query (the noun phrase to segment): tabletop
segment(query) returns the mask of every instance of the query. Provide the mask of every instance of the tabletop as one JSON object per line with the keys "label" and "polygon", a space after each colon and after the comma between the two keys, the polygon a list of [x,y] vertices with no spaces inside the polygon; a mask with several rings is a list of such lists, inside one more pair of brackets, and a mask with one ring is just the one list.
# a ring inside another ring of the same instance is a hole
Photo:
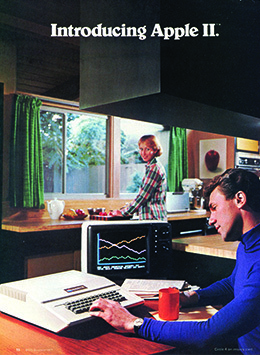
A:
{"label": "tabletop", "polygon": [[[0,354],[22,354],[56,355],[60,354],[73,355],[79,354],[82,355],[92,355],[96,354],[113,355],[138,355],[154,354],[173,350],[174,348],[170,346],[153,342],[131,335],[121,334],[117,332],[100,319],[100,328],[90,335],[86,330],[86,323],[69,328],[58,334],[53,333],[46,330],[9,316],[0,312]],[[131,312],[139,316],[150,316],[149,311],[153,309],[144,305],[131,309]]]}
{"label": "tabletop", "polygon": [[[104,327],[96,337],[89,337],[84,327],[84,323],[76,327],[68,328],[65,332],[58,334],[53,333],[4,314],[0,312],[0,354],[34,354],[44,355],[51,354],[60,355],[58,354],[74,355],[78,354],[83,355],[92,355],[96,354],[113,355],[141,355],[161,353],[167,354],[171,354],[175,353],[174,347],[149,341],[132,335],[120,334],[114,330],[104,322]],[[158,301],[146,301],[145,304],[131,309],[131,312],[141,317],[156,315],[158,308]],[[180,320],[196,320],[199,314],[203,315],[203,318],[209,318],[212,314],[212,308],[208,312],[205,308],[202,313],[196,311],[186,310],[180,313]]]}

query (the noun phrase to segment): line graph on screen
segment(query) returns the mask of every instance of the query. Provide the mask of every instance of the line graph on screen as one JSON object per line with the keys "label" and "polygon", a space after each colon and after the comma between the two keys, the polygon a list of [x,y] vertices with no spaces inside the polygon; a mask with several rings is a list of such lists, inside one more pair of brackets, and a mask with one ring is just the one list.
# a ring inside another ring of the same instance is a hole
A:
{"label": "line graph on screen", "polygon": [[99,265],[119,265],[123,265],[135,263],[136,264],[141,264],[146,263],[146,256],[147,252],[146,245],[146,239],[145,235],[137,236],[133,238],[125,236],[123,240],[121,235],[114,235],[113,240],[109,240],[105,238],[98,237],[98,256],[97,260]]}

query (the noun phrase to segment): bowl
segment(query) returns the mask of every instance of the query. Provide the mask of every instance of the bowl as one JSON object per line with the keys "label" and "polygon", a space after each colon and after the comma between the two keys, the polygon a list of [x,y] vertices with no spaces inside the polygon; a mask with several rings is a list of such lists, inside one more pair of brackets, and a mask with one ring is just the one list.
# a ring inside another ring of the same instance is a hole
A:
{"label": "bowl", "polygon": [[105,208],[88,208],[88,211],[89,215],[99,215],[99,213],[104,212],[105,212]]}

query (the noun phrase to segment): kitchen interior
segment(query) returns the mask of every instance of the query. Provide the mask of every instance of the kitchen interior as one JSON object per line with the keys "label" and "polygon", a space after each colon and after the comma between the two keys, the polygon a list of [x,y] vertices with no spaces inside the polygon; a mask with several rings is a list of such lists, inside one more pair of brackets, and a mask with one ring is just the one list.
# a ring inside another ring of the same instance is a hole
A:
{"label": "kitchen interior", "polygon": [[[70,101],[79,104],[80,109],[97,113],[186,128],[187,132],[188,164],[188,177],[183,182],[183,193],[168,193],[168,219],[172,226],[173,236],[173,278],[185,278],[192,284],[198,284],[202,287],[230,273],[234,266],[236,245],[218,256],[221,245],[215,254],[210,250],[201,255],[196,251],[187,251],[186,244],[175,241],[188,237],[196,238],[207,235],[218,246],[219,239],[207,222],[209,214],[205,209],[203,198],[203,188],[210,179],[202,169],[202,153],[206,148],[202,145],[207,141],[224,144],[225,159],[225,168],[240,167],[260,173],[259,134],[259,90],[254,90],[255,79],[250,82],[250,90],[243,89],[247,83],[244,75],[240,84],[236,81],[232,87],[232,80],[224,86],[220,78],[213,76],[200,84],[199,91],[192,83],[194,76],[187,72],[184,80],[178,71],[173,70],[180,65],[182,59],[175,58],[173,64],[169,59],[173,50],[173,43],[163,41],[157,42],[156,46],[147,40],[147,49],[155,56],[161,56],[160,78],[161,84],[158,90],[158,74],[154,71],[148,82],[149,89],[132,97],[133,85],[141,87],[140,83],[134,83],[129,79],[136,67],[136,58],[133,59],[132,68],[128,74],[129,94],[125,91],[123,100],[115,85],[114,96],[111,99],[111,87],[104,80],[112,81],[113,72],[118,68],[110,68],[112,74],[101,82],[108,89],[98,101],[97,96],[100,81],[96,69],[92,73],[86,72],[86,65],[95,66],[95,58],[85,53],[86,46],[95,52],[96,41],[80,42],[78,38],[50,38],[48,25],[53,22],[76,25],[80,20],[80,13],[87,17],[86,8],[82,8],[73,1],[69,1],[60,9],[59,2],[46,0],[44,16],[41,16],[41,6],[26,0],[22,10],[17,1],[2,5],[0,25],[0,44],[2,48],[0,56],[0,80],[3,84],[3,162],[1,251],[2,255],[1,283],[19,279],[72,269],[80,269],[80,255],[81,221],[51,221],[46,202],[45,210],[29,209],[11,209],[8,203],[9,140],[11,127],[12,95],[19,92],[60,101]],[[110,197],[72,200],[66,197],[65,202],[66,209],[79,207],[86,211],[89,207],[96,208],[101,206],[107,210],[118,208],[131,200],[122,200],[118,195]],[[98,18],[97,9],[91,9],[93,27]],[[218,90],[210,91],[212,81],[218,83]],[[163,21],[167,22],[168,13],[165,8]],[[178,49],[182,53],[182,43],[175,43]],[[86,83],[90,85],[92,91],[89,95]],[[223,40],[223,49],[230,45]],[[193,67],[194,74],[201,68]],[[119,42],[112,42],[111,46],[117,46]],[[251,61],[256,60],[253,51]],[[203,70],[211,70],[208,65]],[[233,97],[227,94],[234,91]],[[68,50],[71,56],[65,56]],[[52,61],[48,58],[52,52]]]}

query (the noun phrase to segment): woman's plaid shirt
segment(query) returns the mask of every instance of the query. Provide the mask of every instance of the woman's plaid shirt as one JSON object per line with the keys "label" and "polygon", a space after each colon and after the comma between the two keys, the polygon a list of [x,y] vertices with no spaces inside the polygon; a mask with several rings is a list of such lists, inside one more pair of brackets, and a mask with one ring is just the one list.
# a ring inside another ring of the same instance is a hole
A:
{"label": "woman's plaid shirt", "polygon": [[135,199],[126,207],[121,210],[122,214],[125,216],[133,215],[136,212],[138,212],[140,220],[167,220],[166,201],[166,186],[167,188],[166,175],[165,170],[161,164],[157,162],[156,158],[153,158],[146,166],[145,176],[144,176],[138,193]]}

